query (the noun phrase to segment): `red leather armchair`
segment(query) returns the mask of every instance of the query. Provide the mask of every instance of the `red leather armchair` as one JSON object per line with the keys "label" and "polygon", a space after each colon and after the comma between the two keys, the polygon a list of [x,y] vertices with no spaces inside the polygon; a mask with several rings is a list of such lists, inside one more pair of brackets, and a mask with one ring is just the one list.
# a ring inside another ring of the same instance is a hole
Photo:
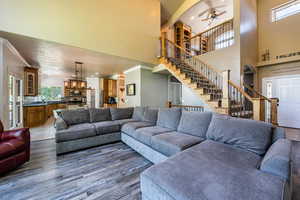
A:
{"label": "red leather armchair", "polygon": [[3,125],[0,120],[0,175],[11,170],[16,168],[18,166],[23,164],[28,161],[29,161],[30,157],[30,133],[28,128],[17,129],[15,130],[4,131]]}

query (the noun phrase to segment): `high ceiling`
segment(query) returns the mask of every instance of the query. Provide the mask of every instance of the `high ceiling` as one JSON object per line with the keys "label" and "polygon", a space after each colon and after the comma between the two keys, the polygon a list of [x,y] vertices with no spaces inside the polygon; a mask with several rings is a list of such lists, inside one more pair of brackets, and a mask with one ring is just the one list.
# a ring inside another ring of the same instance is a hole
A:
{"label": "high ceiling", "polygon": [[24,57],[27,62],[33,66],[36,66],[40,68],[40,72],[42,76],[54,76],[64,78],[71,78],[74,73],[74,62],[79,61],[84,63],[85,75],[86,77],[95,76],[99,77],[111,75],[123,72],[123,71],[135,66],[143,63],[118,57],[92,51],[70,46],[55,43],[31,38],[10,33],[2,32],[0,30],[0,37],[7,39],[20,53]]}
{"label": "high ceiling", "polygon": [[[195,34],[202,32],[209,28],[217,25],[232,18],[233,18],[233,0],[201,0],[201,1],[187,11],[181,16],[179,20],[188,25],[192,28],[192,32]],[[203,12],[210,8],[216,8],[218,14],[219,13],[225,11],[226,11],[226,13],[218,17],[217,17],[209,26],[207,21],[205,22],[201,21],[201,20],[206,18],[208,14]],[[199,15],[201,13],[203,14],[200,18]]]}
{"label": "high ceiling", "polygon": [[175,12],[185,0],[161,0],[161,23],[162,25],[166,23],[167,21]]}

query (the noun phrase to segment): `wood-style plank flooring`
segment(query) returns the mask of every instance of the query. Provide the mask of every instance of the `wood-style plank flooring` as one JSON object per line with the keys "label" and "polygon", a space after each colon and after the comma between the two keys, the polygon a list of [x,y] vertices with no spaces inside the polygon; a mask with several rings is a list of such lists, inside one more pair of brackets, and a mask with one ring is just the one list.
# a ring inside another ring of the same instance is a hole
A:
{"label": "wood-style plank flooring", "polygon": [[32,146],[31,161],[18,169],[5,176],[0,177],[0,200],[61,200],[65,199],[78,200],[82,199],[91,200],[95,199],[100,200],[140,200],[139,177],[140,173],[152,165],[151,163],[123,143],[116,143],[67,154],[56,157],[54,140],[45,140],[41,141],[32,142]]}

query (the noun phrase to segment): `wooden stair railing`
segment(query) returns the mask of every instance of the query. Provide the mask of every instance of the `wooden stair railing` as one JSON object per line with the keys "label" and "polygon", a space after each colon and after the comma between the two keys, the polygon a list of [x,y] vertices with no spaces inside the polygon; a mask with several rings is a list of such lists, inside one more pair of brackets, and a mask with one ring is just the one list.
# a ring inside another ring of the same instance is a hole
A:
{"label": "wooden stair railing", "polygon": [[[162,37],[161,40],[161,50],[160,63],[164,65],[168,71],[180,81],[194,91],[212,110],[219,113],[226,114],[236,117],[247,118],[252,118],[256,120],[269,121],[265,119],[265,107],[262,102],[261,98],[253,98],[245,92],[243,88],[233,83],[230,79],[230,70],[221,71],[207,64],[197,57],[171,41]],[[276,124],[273,118],[269,122]],[[273,115],[275,115],[275,111]]]}
{"label": "wooden stair railing", "polygon": [[265,109],[264,114],[266,115],[260,117],[265,118],[261,121],[265,121],[271,123],[275,125],[278,125],[278,117],[277,119],[278,111],[278,107],[279,99],[277,98],[268,98],[263,95],[262,94],[246,84],[243,84],[244,88],[245,88],[251,92],[251,97],[257,99],[260,103],[261,104],[260,107],[264,107]]}
{"label": "wooden stair railing", "polygon": [[195,106],[185,105],[181,105],[171,104],[173,103],[169,101],[168,103],[167,101],[167,107],[170,108],[181,108],[186,111],[195,111],[204,112],[204,107],[202,106]]}

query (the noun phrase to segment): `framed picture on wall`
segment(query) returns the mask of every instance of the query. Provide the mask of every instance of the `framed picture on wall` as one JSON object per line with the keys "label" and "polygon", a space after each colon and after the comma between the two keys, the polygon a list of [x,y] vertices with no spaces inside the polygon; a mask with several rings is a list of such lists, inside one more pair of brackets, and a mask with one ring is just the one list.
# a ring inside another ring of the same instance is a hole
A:
{"label": "framed picture on wall", "polygon": [[135,96],[136,94],[136,88],[135,84],[127,84],[126,86],[127,96]]}

